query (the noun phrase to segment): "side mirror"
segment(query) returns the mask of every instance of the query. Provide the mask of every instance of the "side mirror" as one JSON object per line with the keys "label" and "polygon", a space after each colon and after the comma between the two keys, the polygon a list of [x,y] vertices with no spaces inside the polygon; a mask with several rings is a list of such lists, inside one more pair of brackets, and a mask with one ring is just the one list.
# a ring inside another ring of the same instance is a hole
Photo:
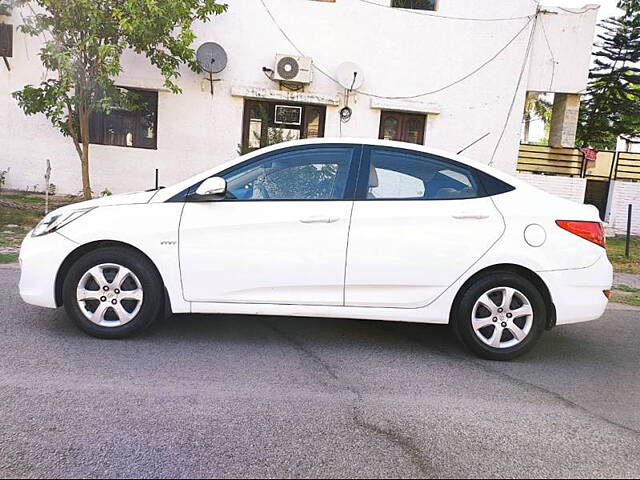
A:
{"label": "side mirror", "polygon": [[191,199],[193,201],[217,201],[225,198],[227,191],[227,184],[226,180],[220,177],[213,177],[206,180],[200,185]]}

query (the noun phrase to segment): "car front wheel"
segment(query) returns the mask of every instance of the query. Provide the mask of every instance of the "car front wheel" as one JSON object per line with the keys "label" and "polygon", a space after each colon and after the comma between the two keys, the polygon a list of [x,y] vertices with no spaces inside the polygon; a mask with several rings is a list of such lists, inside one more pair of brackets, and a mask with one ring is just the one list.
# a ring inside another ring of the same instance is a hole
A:
{"label": "car front wheel", "polygon": [[544,330],[547,319],[547,310],[543,297],[534,284],[525,278],[510,272],[495,272],[480,278],[462,293],[454,319],[454,327],[460,339],[473,351],[481,357],[492,360],[511,360],[529,351],[539,339]]}
{"label": "car front wheel", "polygon": [[75,262],[70,269],[63,284],[63,299],[65,308],[69,316],[81,330],[88,334],[99,338],[116,339],[127,337],[139,332],[150,325],[162,312],[163,298],[162,282],[154,266],[146,258],[128,249],[116,247],[106,247],[90,252]]}

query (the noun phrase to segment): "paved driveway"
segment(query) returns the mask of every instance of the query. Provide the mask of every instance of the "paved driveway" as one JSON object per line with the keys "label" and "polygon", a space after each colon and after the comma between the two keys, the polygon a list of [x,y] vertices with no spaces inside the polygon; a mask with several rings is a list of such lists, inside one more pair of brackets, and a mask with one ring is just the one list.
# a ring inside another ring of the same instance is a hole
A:
{"label": "paved driveway", "polygon": [[539,348],[519,361],[501,364],[477,360],[461,348],[443,327],[355,321],[219,316],[183,316],[160,322],[140,338],[120,342],[99,341],[82,335],[70,325],[62,311],[48,311],[23,304],[16,293],[18,270],[0,266],[0,476],[181,477],[221,476],[226,477],[494,477],[635,477],[640,476],[640,311],[610,311],[604,319],[587,325],[559,328],[545,335]]}

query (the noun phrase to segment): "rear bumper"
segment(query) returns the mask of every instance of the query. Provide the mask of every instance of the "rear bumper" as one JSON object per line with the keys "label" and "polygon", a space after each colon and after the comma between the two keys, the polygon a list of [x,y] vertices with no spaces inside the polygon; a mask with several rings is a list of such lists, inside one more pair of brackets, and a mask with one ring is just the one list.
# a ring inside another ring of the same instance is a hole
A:
{"label": "rear bumper", "polygon": [[603,315],[608,304],[608,300],[604,294],[604,290],[611,290],[613,281],[613,268],[604,252],[599,260],[591,266],[583,269],[542,272],[538,272],[539,276],[544,280],[550,291],[552,299],[556,309],[557,325],[563,325],[596,320]]}
{"label": "rear bumper", "polygon": [[78,246],[74,243],[56,232],[42,237],[32,237],[30,232],[22,243],[20,254],[21,275],[19,286],[19,291],[22,298],[26,303],[47,308],[57,308],[55,296],[55,282],[60,267],[67,256]]}

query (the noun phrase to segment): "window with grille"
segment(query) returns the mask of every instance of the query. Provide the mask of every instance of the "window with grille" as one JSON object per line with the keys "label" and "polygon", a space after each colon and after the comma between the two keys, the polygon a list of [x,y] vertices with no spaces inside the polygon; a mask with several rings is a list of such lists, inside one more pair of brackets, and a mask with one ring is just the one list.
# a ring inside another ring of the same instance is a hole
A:
{"label": "window with grille", "polygon": [[158,91],[152,91],[132,89],[125,89],[134,94],[132,98],[136,107],[131,109],[117,108],[112,109],[110,113],[94,112],[90,122],[90,142],[95,144],[148,149],[157,149],[158,95]]}
{"label": "window with grille", "polygon": [[243,127],[243,136],[241,148],[241,152],[245,153],[278,143],[294,140],[324,137],[326,106],[270,101],[245,100]]}
{"label": "window with grille", "polygon": [[422,10],[428,10],[433,11],[437,9],[438,0],[392,0],[391,6],[394,8],[400,8]]}

